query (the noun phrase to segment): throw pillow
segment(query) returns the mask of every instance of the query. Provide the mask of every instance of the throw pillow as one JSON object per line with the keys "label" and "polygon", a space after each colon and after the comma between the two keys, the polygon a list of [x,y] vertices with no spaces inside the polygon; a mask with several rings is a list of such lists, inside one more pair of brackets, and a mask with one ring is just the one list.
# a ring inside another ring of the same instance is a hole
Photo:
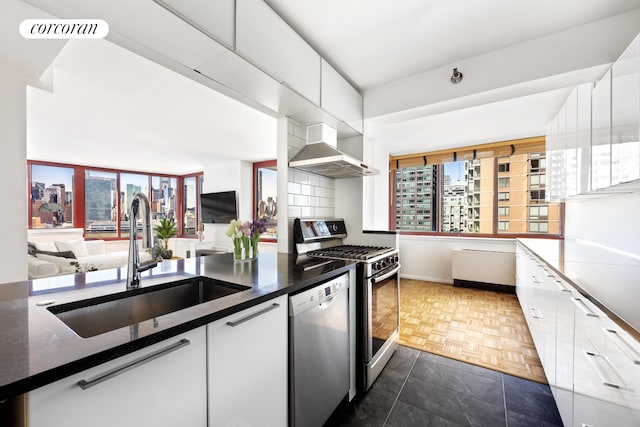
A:
{"label": "throw pillow", "polygon": [[54,252],[58,250],[54,242],[37,242],[36,241],[35,246],[38,251],[50,251]]}
{"label": "throw pillow", "polygon": [[37,249],[35,243],[31,242],[28,242],[28,254],[36,256],[34,255],[37,253]]}
{"label": "throw pillow", "polygon": [[76,240],[72,241],[54,241],[56,247],[58,251],[73,251],[76,258],[79,258],[88,256],[88,251],[84,240]]}
{"label": "throw pillow", "polygon": [[70,259],[76,259],[76,257],[73,251],[37,251],[35,255],[41,254]]}

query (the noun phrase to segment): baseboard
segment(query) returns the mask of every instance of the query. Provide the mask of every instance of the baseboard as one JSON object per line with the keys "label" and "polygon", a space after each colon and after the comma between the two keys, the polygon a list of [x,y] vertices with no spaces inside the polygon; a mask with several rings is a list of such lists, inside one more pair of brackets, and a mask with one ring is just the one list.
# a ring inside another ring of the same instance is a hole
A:
{"label": "baseboard", "polygon": [[403,274],[401,272],[400,277],[400,278],[417,280],[449,284],[453,284],[453,283],[452,279],[447,279],[432,277],[423,276]]}
{"label": "baseboard", "polygon": [[504,293],[515,294],[516,289],[515,286],[508,285],[494,284],[490,283],[480,282],[458,279],[453,279],[453,287],[464,287],[495,291]]}

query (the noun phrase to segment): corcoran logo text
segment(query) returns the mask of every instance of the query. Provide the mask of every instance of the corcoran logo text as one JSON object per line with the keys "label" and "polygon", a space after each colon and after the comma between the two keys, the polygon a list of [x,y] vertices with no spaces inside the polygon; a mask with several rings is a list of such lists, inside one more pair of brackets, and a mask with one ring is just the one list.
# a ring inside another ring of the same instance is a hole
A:
{"label": "corcoran logo text", "polygon": [[29,39],[100,39],[105,37],[109,31],[109,26],[104,20],[98,19],[25,19],[20,25],[19,30],[22,37]]}

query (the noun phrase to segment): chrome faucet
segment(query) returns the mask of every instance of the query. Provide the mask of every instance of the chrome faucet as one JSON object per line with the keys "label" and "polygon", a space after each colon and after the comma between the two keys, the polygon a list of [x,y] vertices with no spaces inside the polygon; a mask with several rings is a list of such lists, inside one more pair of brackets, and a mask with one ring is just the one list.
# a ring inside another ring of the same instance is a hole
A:
{"label": "chrome faucet", "polygon": [[[130,233],[126,289],[138,288],[140,284],[140,273],[156,266],[157,265],[154,250],[150,203],[143,193],[137,193],[133,198],[130,209]],[[143,249],[151,249],[152,260],[141,265],[137,240],[137,218],[142,217],[142,245]]]}

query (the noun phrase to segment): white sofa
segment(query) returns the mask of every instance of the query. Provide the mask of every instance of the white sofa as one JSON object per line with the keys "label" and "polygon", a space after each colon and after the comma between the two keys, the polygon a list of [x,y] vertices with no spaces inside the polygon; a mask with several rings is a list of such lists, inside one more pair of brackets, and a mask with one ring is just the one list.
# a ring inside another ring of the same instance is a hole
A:
{"label": "white sofa", "polygon": [[[128,251],[106,252],[106,245],[104,240],[86,240],[81,239],[70,241],[57,241],[29,243],[28,268],[29,279],[33,279],[58,275],[121,267],[126,266],[128,259]],[[151,255],[144,251],[140,251],[141,262],[147,262],[151,260]]]}

